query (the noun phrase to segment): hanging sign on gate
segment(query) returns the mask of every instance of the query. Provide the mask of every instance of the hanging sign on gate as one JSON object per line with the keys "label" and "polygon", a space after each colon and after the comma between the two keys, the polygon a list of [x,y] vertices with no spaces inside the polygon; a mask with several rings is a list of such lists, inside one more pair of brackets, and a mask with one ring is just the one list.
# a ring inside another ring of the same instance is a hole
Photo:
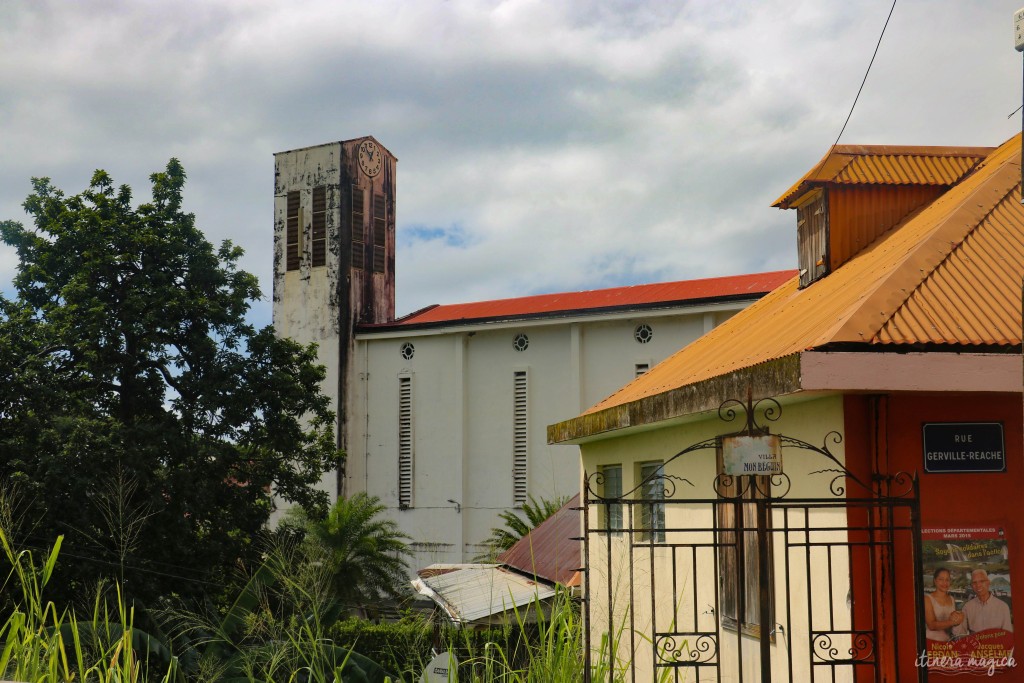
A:
{"label": "hanging sign on gate", "polygon": [[746,435],[723,437],[722,441],[724,472],[733,476],[744,475],[769,475],[780,474],[783,472],[780,436],[767,434],[755,436]]}

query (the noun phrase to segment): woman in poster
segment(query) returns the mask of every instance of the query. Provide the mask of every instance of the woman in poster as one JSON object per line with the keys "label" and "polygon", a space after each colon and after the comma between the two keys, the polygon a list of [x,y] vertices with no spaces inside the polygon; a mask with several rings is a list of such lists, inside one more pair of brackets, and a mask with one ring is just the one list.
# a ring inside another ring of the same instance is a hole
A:
{"label": "woman in poster", "polygon": [[926,627],[926,638],[935,641],[945,642],[950,640],[950,629],[963,621],[963,613],[957,610],[952,596],[948,593],[951,581],[950,571],[945,567],[938,567],[933,574],[933,581],[934,591],[925,595],[924,607]]}

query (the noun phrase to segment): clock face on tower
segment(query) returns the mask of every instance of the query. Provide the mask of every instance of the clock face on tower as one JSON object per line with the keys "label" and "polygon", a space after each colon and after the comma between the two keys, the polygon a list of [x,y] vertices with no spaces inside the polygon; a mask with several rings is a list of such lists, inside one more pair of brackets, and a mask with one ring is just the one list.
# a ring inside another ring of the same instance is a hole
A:
{"label": "clock face on tower", "polygon": [[374,177],[379,173],[382,166],[382,155],[381,150],[378,145],[371,140],[364,140],[360,145],[358,151],[358,161],[360,169],[369,177]]}

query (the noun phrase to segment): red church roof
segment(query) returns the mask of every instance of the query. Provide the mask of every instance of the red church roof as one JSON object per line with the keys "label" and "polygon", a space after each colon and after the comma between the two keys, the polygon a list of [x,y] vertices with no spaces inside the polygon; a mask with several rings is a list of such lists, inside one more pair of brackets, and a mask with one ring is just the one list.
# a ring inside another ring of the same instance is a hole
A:
{"label": "red church roof", "polygon": [[585,312],[610,311],[635,308],[653,308],[682,303],[697,303],[761,297],[795,276],[796,271],[788,270],[734,276],[628,286],[578,292],[557,293],[469,303],[432,306],[413,313],[392,323],[362,326],[366,329],[439,325],[461,322],[478,322],[539,317]]}

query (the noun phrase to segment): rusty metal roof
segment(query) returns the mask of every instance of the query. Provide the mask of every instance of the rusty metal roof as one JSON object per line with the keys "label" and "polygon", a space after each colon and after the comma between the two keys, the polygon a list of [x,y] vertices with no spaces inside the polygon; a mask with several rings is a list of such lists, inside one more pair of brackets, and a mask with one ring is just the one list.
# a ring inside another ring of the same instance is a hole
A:
{"label": "rusty metal roof", "polygon": [[570,586],[581,565],[582,544],[579,540],[582,522],[579,509],[579,494],[576,494],[562,507],[507,550],[498,556],[497,561],[524,574],[553,583]]}
{"label": "rusty metal roof", "polygon": [[958,182],[995,148],[988,147],[938,147],[916,146],[837,145],[814,167],[774,202],[773,206],[788,208],[811,188],[827,184],[850,185],[868,184],[883,185],[928,185],[951,186]]}
{"label": "rusty metal roof", "polygon": [[390,323],[359,326],[362,331],[458,323],[532,318],[553,315],[619,310],[634,308],[653,308],[681,303],[695,303],[760,297],[794,275],[795,271],[776,271],[762,273],[629,286],[578,292],[557,293],[469,303],[432,306]]}
{"label": "rusty metal roof", "polygon": [[1024,209],[1020,202],[1020,136],[1015,136],[991,153],[969,177],[888,232],[829,275],[800,291],[796,277],[672,356],[587,411],[587,415],[805,351],[838,345],[880,349],[912,345],[962,350],[1021,344],[1020,282],[1024,273]]}

